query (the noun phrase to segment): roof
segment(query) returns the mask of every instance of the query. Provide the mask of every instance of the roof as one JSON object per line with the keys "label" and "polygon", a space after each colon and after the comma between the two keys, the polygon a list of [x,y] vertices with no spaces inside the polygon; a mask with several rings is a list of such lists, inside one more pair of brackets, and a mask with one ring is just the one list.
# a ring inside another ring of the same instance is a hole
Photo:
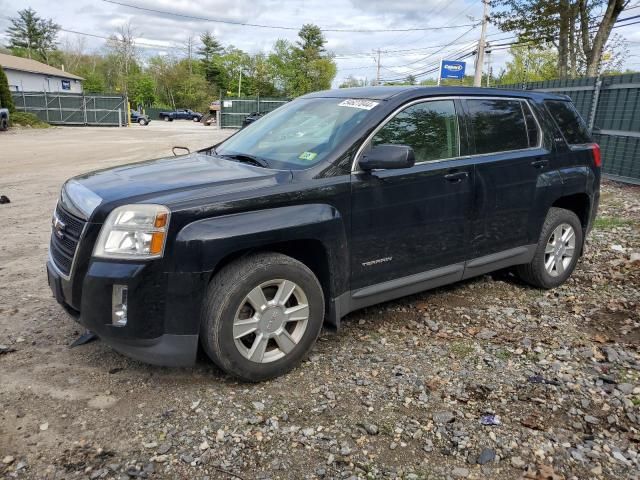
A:
{"label": "roof", "polygon": [[414,86],[376,86],[374,87],[344,88],[314,92],[304,96],[304,98],[316,98],[320,97],[333,98],[356,98],[376,100],[387,100],[397,96],[410,97],[420,97],[446,95],[464,96],[475,95],[505,96],[518,97],[541,98],[566,99],[565,96],[527,90],[513,90],[493,88],[477,87],[451,86],[436,87]]}
{"label": "roof", "polygon": [[0,53],[0,65],[6,70],[13,70],[34,73],[78,80],[85,80],[81,77],[34,60]]}

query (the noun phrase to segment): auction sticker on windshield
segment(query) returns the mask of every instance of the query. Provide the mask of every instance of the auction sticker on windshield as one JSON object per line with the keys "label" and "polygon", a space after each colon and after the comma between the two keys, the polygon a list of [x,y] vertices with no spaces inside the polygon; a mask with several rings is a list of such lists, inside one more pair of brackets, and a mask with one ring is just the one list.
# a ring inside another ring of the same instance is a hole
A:
{"label": "auction sticker on windshield", "polygon": [[299,159],[307,161],[313,161],[317,155],[317,153],[313,152],[305,151],[298,157]]}
{"label": "auction sticker on windshield", "polygon": [[365,99],[347,99],[338,104],[340,106],[370,110],[377,106],[379,102],[374,101]]}

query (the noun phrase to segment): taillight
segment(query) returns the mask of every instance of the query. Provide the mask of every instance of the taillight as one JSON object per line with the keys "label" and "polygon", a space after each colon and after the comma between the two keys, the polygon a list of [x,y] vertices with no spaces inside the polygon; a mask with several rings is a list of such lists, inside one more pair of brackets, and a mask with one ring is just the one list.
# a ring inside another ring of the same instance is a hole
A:
{"label": "taillight", "polygon": [[601,153],[600,146],[596,143],[591,144],[591,145],[593,153],[593,159],[595,168],[596,167],[601,167],[602,165]]}

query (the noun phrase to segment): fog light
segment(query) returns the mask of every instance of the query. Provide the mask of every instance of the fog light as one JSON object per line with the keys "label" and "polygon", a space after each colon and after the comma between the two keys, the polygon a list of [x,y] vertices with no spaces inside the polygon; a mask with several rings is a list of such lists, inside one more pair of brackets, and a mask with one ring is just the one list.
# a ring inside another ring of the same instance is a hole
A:
{"label": "fog light", "polygon": [[127,286],[121,285],[113,285],[112,298],[112,325],[121,327],[127,325],[127,310],[128,290]]}

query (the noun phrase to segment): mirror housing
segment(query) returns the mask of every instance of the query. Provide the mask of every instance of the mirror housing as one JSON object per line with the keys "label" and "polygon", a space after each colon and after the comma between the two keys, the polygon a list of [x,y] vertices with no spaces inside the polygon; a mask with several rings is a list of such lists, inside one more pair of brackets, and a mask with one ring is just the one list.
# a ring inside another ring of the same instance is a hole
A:
{"label": "mirror housing", "polygon": [[381,144],[370,149],[367,153],[363,154],[358,163],[360,169],[364,171],[368,171],[376,169],[400,169],[413,167],[415,163],[415,157],[413,149],[407,145]]}

